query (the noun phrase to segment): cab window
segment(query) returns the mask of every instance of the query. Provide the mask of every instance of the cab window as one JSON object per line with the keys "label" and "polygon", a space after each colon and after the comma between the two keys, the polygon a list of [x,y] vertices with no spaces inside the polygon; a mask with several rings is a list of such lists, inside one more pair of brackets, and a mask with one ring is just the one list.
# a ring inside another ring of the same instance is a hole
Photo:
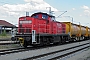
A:
{"label": "cab window", "polygon": [[48,16],[44,14],[42,14],[42,19],[48,19]]}
{"label": "cab window", "polygon": [[32,17],[37,18],[38,18],[38,15],[35,15]]}
{"label": "cab window", "polygon": [[52,22],[53,21],[57,21],[55,19],[55,17],[51,17]]}

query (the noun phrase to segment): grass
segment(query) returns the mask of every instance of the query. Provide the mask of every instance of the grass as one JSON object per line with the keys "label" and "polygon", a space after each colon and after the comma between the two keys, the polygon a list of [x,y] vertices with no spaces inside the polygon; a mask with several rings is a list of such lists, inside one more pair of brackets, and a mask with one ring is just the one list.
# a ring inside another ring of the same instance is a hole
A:
{"label": "grass", "polygon": [[2,33],[1,35],[0,33],[0,38],[11,38],[11,35],[10,34],[6,34],[6,33],[5,29]]}
{"label": "grass", "polygon": [[0,39],[5,38],[11,38],[11,35],[10,34],[6,34],[6,32],[2,32],[4,33],[0,34]]}
{"label": "grass", "polygon": [[6,49],[19,47],[21,46],[18,44],[11,44],[9,45],[0,45],[0,49]]}
{"label": "grass", "polygon": [[0,38],[11,38],[11,36],[0,36]]}
{"label": "grass", "polygon": [[11,39],[11,36],[0,36],[0,39]]}

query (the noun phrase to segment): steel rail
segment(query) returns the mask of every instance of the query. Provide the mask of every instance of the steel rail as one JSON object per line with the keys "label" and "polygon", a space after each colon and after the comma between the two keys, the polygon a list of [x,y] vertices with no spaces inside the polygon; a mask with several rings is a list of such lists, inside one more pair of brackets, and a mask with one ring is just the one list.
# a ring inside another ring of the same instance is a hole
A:
{"label": "steel rail", "polygon": [[[65,49],[52,52],[43,54],[36,56],[31,57],[24,59],[21,60],[31,60],[39,58],[46,56],[57,53],[61,52],[72,49],[78,47],[83,46],[88,44],[90,43],[87,43],[80,45],[68,48],[65,48]],[[54,58],[53,57],[53,59],[54,59]]]}

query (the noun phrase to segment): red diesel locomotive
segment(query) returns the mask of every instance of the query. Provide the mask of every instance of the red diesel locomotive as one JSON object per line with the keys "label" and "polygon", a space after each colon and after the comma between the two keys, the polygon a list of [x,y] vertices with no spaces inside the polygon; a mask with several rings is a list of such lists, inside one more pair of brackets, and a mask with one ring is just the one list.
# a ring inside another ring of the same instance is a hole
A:
{"label": "red diesel locomotive", "polygon": [[67,41],[72,41],[70,33],[67,33],[67,28],[66,30],[67,26],[65,23],[59,22],[55,20],[55,16],[50,15],[46,13],[40,12],[36,13],[35,13],[30,16],[20,17],[19,19],[18,28],[18,32],[15,37],[15,39],[20,41],[20,44],[24,46],[25,47],[27,47],[29,45],[35,46],[36,45],[47,45],[57,43],[65,43]]}

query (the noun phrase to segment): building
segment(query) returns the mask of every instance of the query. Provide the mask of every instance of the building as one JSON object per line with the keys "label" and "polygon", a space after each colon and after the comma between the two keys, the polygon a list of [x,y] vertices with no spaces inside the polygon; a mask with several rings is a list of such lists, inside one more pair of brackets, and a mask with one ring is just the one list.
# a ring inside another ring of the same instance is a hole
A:
{"label": "building", "polygon": [[4,20],[0,20],[0,34],[2,34],[5,30],[6,34],[11,34],[11,32],[15,27],[16,29],[16,26]]}

